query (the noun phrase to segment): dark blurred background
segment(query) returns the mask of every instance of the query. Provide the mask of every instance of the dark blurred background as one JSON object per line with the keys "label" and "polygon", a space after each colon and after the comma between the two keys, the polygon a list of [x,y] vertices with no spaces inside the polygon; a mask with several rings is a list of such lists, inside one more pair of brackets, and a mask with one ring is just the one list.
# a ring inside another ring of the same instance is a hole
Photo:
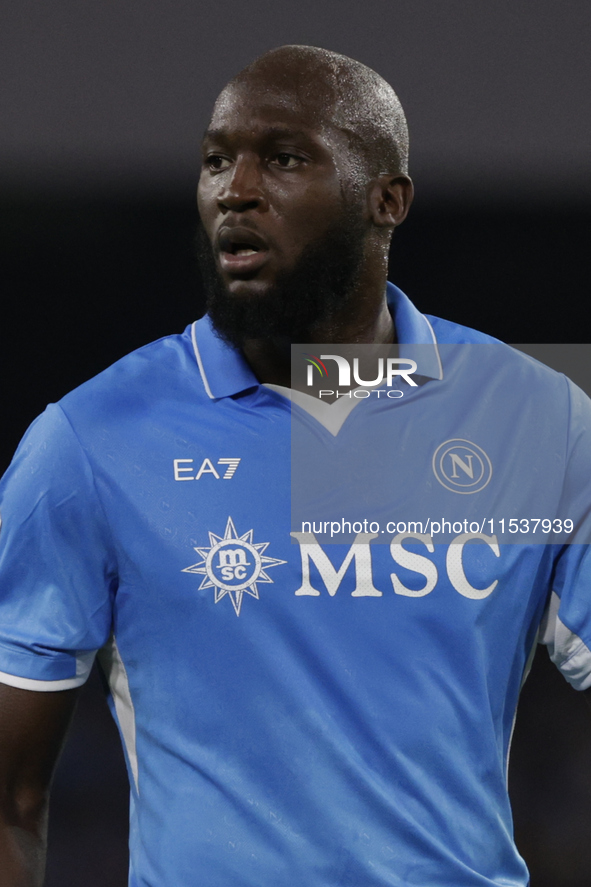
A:
{"label": "dark blurred background", "polygon": [[[423,310],[482,329],[509,342],[589,342],[589,245],[591,241],[591,52],[591,5],[588,0],[510,0],[434,3],[430,0],[301,0],[296,4],[233,0],[217,3],[95,0],[24,0],[3,8],[0,35],[0,237],[2,260],[0,383],[3,392],[0,467],[4,468],[27,425],[45,406],[128,351],[158,337],[182,329],[203,310],[193,253],[198,146],[213,100],[228,78],[261,52],[283,43],[310,43],[346,53],[374,67],[395,86],[408,114],[411,136],[411,170],[418,194],[410,217],[395,236],[391,276]],[[522,696],[512,753],[511,782],[518,843],[532,871],[532,887],[589,887],[591,876],[591,719],[582,698],[568,687],[541,650]],[[127,791],[116,731],[106,709],[96,674],[84,691],[54,785],[47,887],[124,887],[126,879]]]}

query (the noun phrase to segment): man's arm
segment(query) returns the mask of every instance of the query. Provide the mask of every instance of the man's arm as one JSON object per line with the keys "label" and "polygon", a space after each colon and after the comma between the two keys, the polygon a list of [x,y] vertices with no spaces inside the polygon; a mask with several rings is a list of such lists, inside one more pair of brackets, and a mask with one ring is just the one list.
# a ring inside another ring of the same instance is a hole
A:
{"label": "man's arm", "polygon": [[43,881],[47,827],[47,806],[50,781],[74,709],[78,689],[50,692],[40,692],[18,689],[0,683],[0,887],[41,887]]}

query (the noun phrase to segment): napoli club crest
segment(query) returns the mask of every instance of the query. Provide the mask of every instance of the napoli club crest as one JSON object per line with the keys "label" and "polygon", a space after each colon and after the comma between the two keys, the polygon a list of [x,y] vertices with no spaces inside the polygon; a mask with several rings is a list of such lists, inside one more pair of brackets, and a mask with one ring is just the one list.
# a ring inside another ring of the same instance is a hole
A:
{"label": "napoli club crest", "polygon": [[274,583],[265,570],[287,562],[263,555],[270,542],[253,542],[253,529],[242,535],[238,534],[231,517],[229,516],[223,538],[209,531],[210,547],[194,547],[202,560],[195,564],[184,569],[183,572],[194,573],[204,575],[198,590],[214,587],[216,604],[226,596],[230,597],[236,616],[240,615],[244,593],[259,599],[257,583]]}
{"label": "napoli club crest", "polygon": [[466,439],[450,439],[439,445],[433,455],[432,462],[433,471],[440,484],[450,491],[465,495],[476,493],[484,489],[490,482],[493,470],[490,458],[484,450],[479,446]]}

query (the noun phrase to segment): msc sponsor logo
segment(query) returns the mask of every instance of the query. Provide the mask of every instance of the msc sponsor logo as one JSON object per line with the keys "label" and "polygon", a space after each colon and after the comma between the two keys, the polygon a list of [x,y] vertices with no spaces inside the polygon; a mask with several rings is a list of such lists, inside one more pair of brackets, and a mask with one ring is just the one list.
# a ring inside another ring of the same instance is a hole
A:
{"label": "msc sponsor logo", "polygon": [[447,489],[460,494],[472,494],[480,491],[486,487],[492,478],[492,465],[489,457],[482,448],[466,439],[450,439],[439,445],[433,455],[432,466],[435,476],[441,485]]}
{"label": "msc sponsor logo", "polygon": [[[370,544],[372,539],[378,538],[378,534],[359,533],[339,567],[335,566],[312,533],[292,532],[291,535],[299,542],[302,564],[302,579],[295,595],[320,596],[322,591],[312,584],[310,567],[313,563],[329,595],[335,596],[349,567],[354,563],[355,577],[355,587],[350,596],[357,597],[382,597],[383,591],[374,586],[373,571]],[[437,566],[429,557],[403,548],[403,542],[410,540],[421,543],[430,554],[435,550],[431,534],[402,533],[395,536],[389,546],[393,563],[423,576],[425,581],[420,589],[406,587],[394,570],[389,577],[395,594],[410,597],[422,597],[431,593],[437,584],[439,576]],[[466,543],[477,540],[487,545],[497,559],[501,556],[497,536],[480,533],[463,533],[456,537],[447,547],[445,567],[449,581],[455,590],[464,597],[475,600],[485,599],[494,591],[498,583],[498,578],[483,589],[472,584],[464,569],[463,552]]]}
{"label": "msc sponsor logo", "polygon": [[[240,536],[229,517],[223,537],[209,532],[210,546],[194,547],[202,560],[181,571],[203,576],[199,589],[214,588],[214,600],[216,604],[225,597],[229,597],[236,615],[240,615],[244,594],[259,600],[258,583],[274,583],[266,570],[288,562],[265,555],[269,542],[253,542],[253,529]],[[318,597],[325,593],[334,598],[349,570],[354,574],[353,597],[382,597],[385,591],[374,584],[371,541],[379,537],[377,533],[359,533],[338,565],[334,563],[312,533],[292,532],[291,536],[298,542],[301,561],[301,578],[293,593],[297,596]],[[395,535],[390,544],[393,569],[390,575],[381,573],[381,581],[389,581],[395,595],[419,598],[432,593],[439,580],[438,565],[426,555],[435,553],[432,535],[406,532]],[[445,571],[452,587],[463,597],[474,600],[483,600],[493,593],[498,584],[496,578],[483,588],[474,583],[476,576],[466,574],[463,556],[465,544],[478,542],[488,547],[496,559],[501,557],[496,535],[466,532],[457,536],[446,548]],[[406,586],[395,570],[396,565],[422,576],[424,580],[419,588]],[[407,549],[403,544],[408,540],[423,546],[425,554]],[[312,564],[316,571],[312,579]]]}
{"label": "msc sponsor logo", "polygon": [[199,554],[202,560],[192,566],[185,568],[183,572],[200,574],[204,577],[198,589],[215,588],[215,604],[226,596],[230,597],[236,616],[240,615],[244,593],[259,599],[257,583],[270,583],[274,581],[266,574],[266,569],[287,562],[263,555],[269,542],[253,543],[253,529],[242,535],[238,535],[231,517],[229,516],[223,538],[209,531],[210,547],[196,547],[195,551]]}

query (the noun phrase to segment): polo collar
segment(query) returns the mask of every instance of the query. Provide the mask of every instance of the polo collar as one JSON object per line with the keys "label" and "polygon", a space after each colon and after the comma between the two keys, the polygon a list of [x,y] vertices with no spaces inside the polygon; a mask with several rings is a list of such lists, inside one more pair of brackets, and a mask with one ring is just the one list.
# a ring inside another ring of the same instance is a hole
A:
{"label": "polo collar", "polygon": [[427,317],[421,313],[417,309],[407,296],[396,285],[387,282],[387,300],[392,312],[400,351],[400,356],[415,360],[417,364],[417,374],[427,379],[443,380],[443,371],[436,337],[432,326]]}
{"label": "polo collar", "polygon": [[[206,315],[191,326],[191,336],[195,356],[206,393],[212,400],[232,396],[248,389],[258,387],[259,383],[241,352],[227,343],[215,333],[210,317]],[[426,316],[420,313],[404,293],[392,283],[387,282],[387,298],[393,314],[400,350],[400,356],[415,360],[417,364],[417,374],[429,379],[443,379],[443,373],[436,338],[432,327]]]}

